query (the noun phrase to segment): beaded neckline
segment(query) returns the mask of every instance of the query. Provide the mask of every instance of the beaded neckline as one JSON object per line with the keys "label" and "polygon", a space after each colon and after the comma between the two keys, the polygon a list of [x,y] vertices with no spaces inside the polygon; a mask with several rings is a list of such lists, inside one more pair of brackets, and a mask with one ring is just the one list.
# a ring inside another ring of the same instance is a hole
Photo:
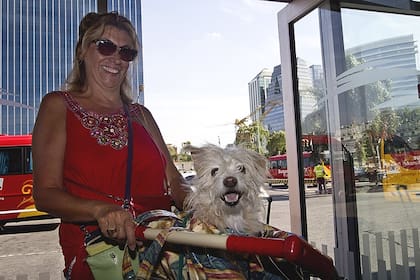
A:
{"label": "beaded neckline", "polygon": [[100,145],[108,145],[117,150],[120,150],[126,146],[128,141],[127,124],[127,118],[123,108],[114,113],[106,114],[102,114],[92,111],[85,110],[68,92],[64,92],[64,96],[68,107],[81,122],[82,126],[89,130],[91,136],[95,138]]}

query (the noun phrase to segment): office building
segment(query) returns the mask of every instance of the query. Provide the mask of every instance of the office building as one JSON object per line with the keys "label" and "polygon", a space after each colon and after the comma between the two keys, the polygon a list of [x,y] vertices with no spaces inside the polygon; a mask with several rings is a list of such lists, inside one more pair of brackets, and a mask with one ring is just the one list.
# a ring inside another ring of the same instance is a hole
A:
{"label": "office building", "polygon": [[387,73],[387,79],[390,83],[389,94],[390,92],[390,99],[377,107],[377,109],[386,108],[391,108],[396,109],[418,102],[417,86],[418,84],[418,73],[416,63],[417,46],[412,34],[400,36],[392,37],[359,45],[345,50],[347,56],[353,56],[353,57],[363,64],[364,75],[369,77],[377,73],[381,73],[384,69]]}
{"label": "office building", "polygon": [[269,83],[268,90],[266,104],[266,114],[262,121],[264,125],[270,132],[283,130],[285,129],[284,116],[283,96],[282,89],[281,69],[281,65],[278,65],[273,68],[270,85]]}
{"label": "office building", "polygon": [[301,115],[301,119],[304,120],[306,116],[316,110],[317,106],[317,101],[315,96],[313,92],[313,82],[308,64],[304,59],[297,57],[297,65],[298,87],[300,97]]}
{"label": "office building", "polygon": [[265,111],[265,109],[267,94],[268,86],[271,80],[272,71],[266,68],[262,69],[248,84],[249,97],[250,107],[250,117],[252,122],[262,121],[262,117]]}
{"label": "office building", "polygon": [[[1,90],[0,105],[0,134],[26,134],[32,132],[35,119],[42,97],[48,92],[61,88],[72,66],[74,47],[78,38],[78,26],[82,17],[89,12],[97,11],[98,1],[94,0],[58,1],[2,0],[0,26],[2,33],[0,53],[0,86]],[[141,1],[107,1],[107,11],[117,11],[131,20],[137,29],[141,41]],[[134,99],[142,103],[144,99],[142,88],[143,81],[142,60],[142,53],[140,50],[138,62],[133,63],[129,73],[133,81]]]}

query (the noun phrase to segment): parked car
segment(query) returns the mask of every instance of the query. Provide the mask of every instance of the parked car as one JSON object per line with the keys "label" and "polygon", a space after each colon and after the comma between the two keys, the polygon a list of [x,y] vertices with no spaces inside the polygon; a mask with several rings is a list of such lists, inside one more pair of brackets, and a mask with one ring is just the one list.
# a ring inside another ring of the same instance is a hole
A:
{"label": "parked car", "polygon": [[181,173],[184,179],[189,183],[190,183],[192,179],[196,176],[196,172],[192,170],[188,171],[181,172]]}
{"label": "parked car", "polygon": [[364,167],[354,167],[354,172],[355,180],[360,181],[369,181],[369,175],[366,168]]}

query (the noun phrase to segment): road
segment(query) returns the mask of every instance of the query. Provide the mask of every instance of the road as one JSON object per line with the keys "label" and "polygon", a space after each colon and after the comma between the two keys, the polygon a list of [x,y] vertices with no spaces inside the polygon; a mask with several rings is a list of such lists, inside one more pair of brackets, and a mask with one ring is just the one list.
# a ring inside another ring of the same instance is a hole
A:
{"label": "road", "polygon": [[53,280],[64,279],[61,272],[64,262],[58,242],[58,231],[57,227],[58,219],[52,219],[48,220],[36,221],[21,223],[15,223],[7,224],[6,230],[0,233],[0,280],[28,279],[45,280],[49,279]]}
{"label": "road", "polygon": [[[58,219],[53,219],[42,221],[36,221],[21,223],[7,224],[6,230],[0,234],[0,280],[15,280],[17,276],[28,275],[28,278],[17,278],[19,279],[38,280],[55,279],[64,279],[61,272],[64,264],[60,247],[58,243],[58,228],[54,228],[59,221]],[[288,195],[288,190],[268,190],[270,194],[276,197],[271,205],[270,224],[283,230],[290,231],[290,221]],[[329,195],[325,195],[323,199],[328,199]],[[40,225],[37,223],[46,223]]]}
{"label": "road", "polygon": [[[7,230],[0,233],[0,280],[31,279],[37,280],[62,279],[63,258],[58,242],[58,231],[56,227],[57,219],[42,221],[7,225]],[[374,237],[373,232],[382,232],[395,231],[397,239],[401,228],[411,229],[419,226],[418,219],[420,215],[420,208],[417,203],[403,203],[391,202],[384,200],[383,193],[368,193],[362,192],[357,195],[358,202],[359,228],[360,232],[369,234]],[[333,257],[334,239],[333,213],[332,194],[316,194],[314,189],[308,189],[307,194],[308,233],[310,242],[318,248]],[[283,189],[266,188],[266,190],[274,199],[271,205],[270,224],[283,230],[290,231],[290,221],[288,191]],[[28,275],[28,278],[15,278],[19,275]],[[36,223],[47,223],[42,225]],[[373,240],[371,246],[375,245]]]}

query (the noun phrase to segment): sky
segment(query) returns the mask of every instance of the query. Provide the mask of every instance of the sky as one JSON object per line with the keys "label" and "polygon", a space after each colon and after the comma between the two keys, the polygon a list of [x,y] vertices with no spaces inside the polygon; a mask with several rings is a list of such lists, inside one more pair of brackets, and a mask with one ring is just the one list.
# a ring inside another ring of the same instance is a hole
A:
{"label": "sky", "polygon": [[[180,149],[183,142],[189,141],[194,145],[199,146],[210,143],[223,147],[235,141],[235,119],[242,119],[250,114],[248,90],[248,83],[264,68],[272,69],[280,63],[280,51],[277,20],[277,13],[285,7],[285,3],[257,0],[142,0],[142,25],[143,63],[146,107],[150,109],[160,128],[166,143],[175,145]],[[416,43],[420,41],[420,31],[417,17],[411,16],[343,9],[343,31],[345,48],[396,36],[413,34]],[[317,9],[300,20],[295,25],[297,55],[311,64],[322,64],[321,47]]]}
{"label": "sky", "polygon": [[142,27],[143,61],[145,93],[145,105],[152,113],[160,128],[166,143],[176,145],[179,149],[182,143],[188,141],[197,146],[212,143],[223,147],[235,141],[235,119],[242,119],[250,114],[248,90],[248,83],[264,68],[272,69],[280,63],[280,53],[277,23],[277,13],[286,5],[282,3],[257,0],[142,0]]}

